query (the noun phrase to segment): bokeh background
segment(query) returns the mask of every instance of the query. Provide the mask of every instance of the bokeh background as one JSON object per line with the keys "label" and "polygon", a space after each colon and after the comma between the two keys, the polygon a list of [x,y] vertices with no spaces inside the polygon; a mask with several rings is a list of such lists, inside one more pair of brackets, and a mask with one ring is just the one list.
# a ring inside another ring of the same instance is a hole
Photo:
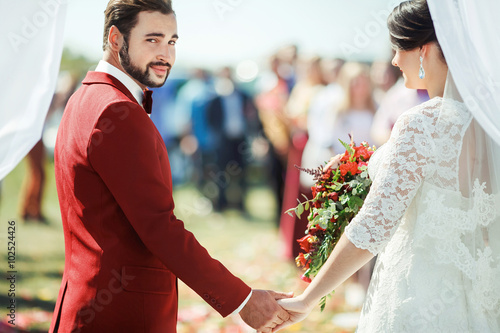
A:
{"label": "bokeh background", "polygon": [[[303,235],[307,221],[283,213],[296,205],[296,199],[311,195],[312,178],[298,171],[293,165],[315,168],[342,150],[337,139],[349,140],[348,133],[353,133],[356,142],[366,140],[378,147],[386,141],[398,114],[428,98],[425,93],[405,89],[399,70],[390,65],[392,53],[385,21],[391,10],[399,1],[375,0],[344,1],[338,0],[319,0],[308,2],[293,0],[178,0],[174,2],[178,23],[177,61],[165,86],[154,90],[154,105],[152,118],[164,139],[171,163],[177,215],[215,257],[254,288],[302,292],[307,284],[300,279],[302,273],[293,262],[299,250],[295,239]],[[17,266],[19,274],[17,284],[18,308],[16,329],[8,325],[5,315],[0,323],[0,332],[47,332],[64,268],[64,242],[54,177],[53,151],[58,125],[68,98],[78,87],[86,72],[94,69],[102,54],[103,13],[107,0],[69,0],[60,75],[44,129],[43,138],[30,153],[0,184],[0,220],[4,226],[10,220],[16,221]],[[372,262],[337,289],[322,313],[317,307],[306,321],[289,328],[288,332],[354,332],[371,274]],[[237,316],[223,319],[181,282],[178,332],[252,332]],[[0,305],[7,301],[7,280],[0,281]],[[0,230],[2,245],[7,238],[6,227]]]}

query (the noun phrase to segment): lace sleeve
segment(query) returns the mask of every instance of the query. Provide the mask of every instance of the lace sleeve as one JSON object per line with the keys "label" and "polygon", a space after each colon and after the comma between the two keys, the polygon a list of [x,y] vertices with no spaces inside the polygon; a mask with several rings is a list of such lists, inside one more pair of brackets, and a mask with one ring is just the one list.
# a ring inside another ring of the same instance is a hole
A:
{"label": "lace sleeve", "polygon": [[421,114],[410,113],[402,115],[395,124],[391,137],[381,153],[380,160],[370,191],[363,206],[357,215],[346,228],[346,236],[356,247],[368,250],[375,255],[381,251],[389,241],[426,175],[434,147],[430,133],[426,128],[426,117]]}

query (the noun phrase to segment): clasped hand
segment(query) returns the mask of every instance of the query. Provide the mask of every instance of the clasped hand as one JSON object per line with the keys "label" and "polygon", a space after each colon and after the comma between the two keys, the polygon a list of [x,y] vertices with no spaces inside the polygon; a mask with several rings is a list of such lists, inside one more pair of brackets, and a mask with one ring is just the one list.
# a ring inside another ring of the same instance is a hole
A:
{"label": "clasped hand", "polygon": [[275,332],[275,328],[289,320],[289,314],[276,301],[292,297],[293,297],[293,293],[280,293],[272,291],[260,290],[253,290],[250,299],[239,313],[244,322],[261,333],[268,333]]}

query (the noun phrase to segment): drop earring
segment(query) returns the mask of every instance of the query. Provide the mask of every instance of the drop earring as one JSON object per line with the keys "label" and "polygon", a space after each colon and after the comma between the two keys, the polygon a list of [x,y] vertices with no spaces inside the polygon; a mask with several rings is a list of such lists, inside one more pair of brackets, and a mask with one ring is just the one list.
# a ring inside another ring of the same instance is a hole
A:
{"label": "drop earring", "polygon": [[425,77],[425,72],[423,66],[423,58],[424,57],[420,56],[420,62],[419,77],[420,79],[424,79]]}

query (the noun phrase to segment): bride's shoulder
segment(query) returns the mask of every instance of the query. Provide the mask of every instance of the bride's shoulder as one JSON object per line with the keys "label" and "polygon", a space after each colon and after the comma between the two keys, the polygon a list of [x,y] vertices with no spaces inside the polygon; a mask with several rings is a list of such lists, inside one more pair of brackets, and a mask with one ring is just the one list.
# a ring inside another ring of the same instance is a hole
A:
{"label": "bride's shoulder", "polygon": [[420,115],[432,118],[438,115],[439,112],[442,105],[443,98],[439,97],[435,97],[433,98],[428,100],[412,108],[405,112],[405,114],[418,116],[419,115]]}
{"label": "bride's shoulder", "polygon": [[457,116],[461,114],[465,116],[469,115],[468,109],[465,103],[461,102],[451,99],[444,99],[441,97],[434,97],[408,110],[403,114],[414,115],[421,115],[431,119],[434,119],[440,116],[443,116],[443,112],[447,115]]}
{"label": "bride's shoulder", "polygon": [[426,124],[435,123],[436,119],[438,118],[442,103],[442,98],[438,97],[435,97],[420,104],[410,109],[405,112],[398,118],[397,123],[400,127],[405,127],[409,124],[413,124],[418,123],[421,125]]}
{"label": "bride's shoulder", "polygon": [[444,99],[441,97],[435,97],[410,109],[401,115],[398,120],[400,126],[405,127],[418,124],[419,128],[423,126],[432,132],[433,131],[442,130],[446,128],[450,129],[454,126],[462,126],[470,121],[471,115],[465,103],[450,99]]}

